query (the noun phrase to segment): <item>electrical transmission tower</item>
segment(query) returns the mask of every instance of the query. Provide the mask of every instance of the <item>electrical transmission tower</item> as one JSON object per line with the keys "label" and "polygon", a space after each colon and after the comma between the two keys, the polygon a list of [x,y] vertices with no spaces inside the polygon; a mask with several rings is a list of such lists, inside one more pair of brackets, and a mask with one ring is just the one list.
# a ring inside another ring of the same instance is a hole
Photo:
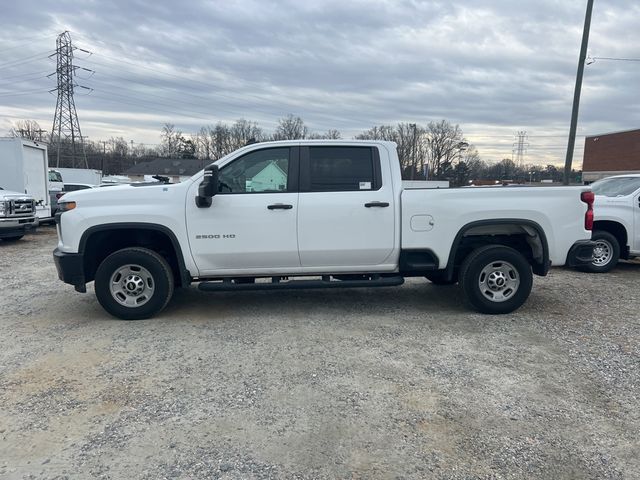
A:
{"label": "electrical transmission tower", "polygon": [[527,131],[518,131],[516,134],[517,141],[513,144],[512,159],[514,154],[515,156],[514,161],[517,167],[522,168],[524,167],[524,154],[526,153],[526,149],[530,143],[526,142],[527,138]]}
{"label": "electrical transmission tower", "polygon": [[[50,56],[56,55],[57,64],[56,71],[48,76],[57,75],[57,87],[49,92],[57,91],[57,100],[50,142],[52,151],[55,152],[55,166],[81,167],[88,168],[88,164],[74,100],[74,88],[92,89],[77,84],[74,79],[78,67],[73,64],[73,53],[77,48],[72,45],[70,33],[66,31],[57,36],[56,42],[56,52]],[[85,52],[90,53],[85,50],[79,49]]]}

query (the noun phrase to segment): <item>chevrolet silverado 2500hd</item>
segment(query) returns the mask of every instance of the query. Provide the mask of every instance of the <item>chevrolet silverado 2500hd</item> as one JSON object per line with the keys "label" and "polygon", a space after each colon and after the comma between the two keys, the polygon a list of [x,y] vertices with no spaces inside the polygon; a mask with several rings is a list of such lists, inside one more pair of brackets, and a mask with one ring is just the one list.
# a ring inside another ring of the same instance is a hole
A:
{"label": "chevrolet silverado 2500hd", "polygon": [[595,196],[594,207],[594,225],[592,239],[595,243],[593,262],[582,268],[590,272],[599,273],[608,272],[616,266],[620,258],[629,259],[640,256],[640,174],[630,174],[610,177],[598,181],[590,185]]}
{"label": "chevrolet silverado 2500hd", "polygon": [[183,183],[136,184],[68,193],[61,200],[57,216],[59,243],[53,254],[60,278],[84,293],[87,282],[94,281],[98,302],[112,315],[125,319],[147,318],[161,311],[171,298],[174,287],[199,282],[200,290],[211,291],[263,289],[367,287],[401,285],[407,276],[423,276],[438,284],[459,282],[470,305],[484,313],[508,313],[525,303],[532,287],[532,274],[546,275],[551,265],[579,265],[591,262],[593,249],[590,230],[592,193],[586,187],[453,189],[403,188],[395,143],[376,141],[282,141],[248,145],[219,160]]}

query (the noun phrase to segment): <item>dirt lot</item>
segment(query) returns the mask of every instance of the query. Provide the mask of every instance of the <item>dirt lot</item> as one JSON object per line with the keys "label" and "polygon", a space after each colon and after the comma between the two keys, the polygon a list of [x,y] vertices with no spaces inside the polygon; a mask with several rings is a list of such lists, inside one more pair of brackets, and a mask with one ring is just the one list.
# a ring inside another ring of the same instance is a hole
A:
{"label": "dirt lot", "polygon": [[536,278],[530,301],[517,313],[497,318],[466,311],[456,287],[436,287],[418,278],[400,288],[329,291],[204,293],[192,288],[180,291],[159,318],[125,323],[105,315],[92,293],[80,294],[58,281],[50,254],[56,243],[54,228],[46,227],[19,242],[0,244],[0,478],[9,478],[461,478],[640,478],[640,344],[640,264],[627,263],[603,277],[556,269],[547,278]]}

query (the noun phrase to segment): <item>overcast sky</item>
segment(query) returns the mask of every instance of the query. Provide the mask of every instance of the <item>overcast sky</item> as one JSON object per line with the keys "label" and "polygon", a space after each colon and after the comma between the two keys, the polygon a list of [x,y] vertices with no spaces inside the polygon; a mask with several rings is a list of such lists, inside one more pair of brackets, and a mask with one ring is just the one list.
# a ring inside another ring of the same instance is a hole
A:
{"label": "overcast sky", "polygon": [[[54,88],[54,61],[46,57],[54,50],[56,34],[68,29],[76,46],[91,51],[92,55],[76,50],[75,64],[96,72],[79,71],[77,82],[94,90],[77,89],[75,101],[83,134],[96,141],[119,135],[136,142],[158,143],[161,126],[169,121],[186,133],[198,130],[200,126],[244,118],[258,122],[265,130],[272,131],[278,119],[290,113],[301,116],[313,132],[338,128],[346,139],[374,125],[402,122],[426,123],[443,118],[460,125],[468,139],[477,146],[483,159],[493,162],[512,155],[515,131],[528,131],[527,163],[560,163],[564,160],[586,1],[572,0],[515,2],[511,0],[463,1],[277,1],[108,1],[4,1],[0,26],[0,134],[6,134],[14,121],[33,118],[50,131],[56,98],[46,91]],[[575,162],[581,164],[584,135],[640,128],[640,62],[597,60],[585,69]],[[592,57],[640,58],[640,3],[636,0],[595,0],[589,52]]]}

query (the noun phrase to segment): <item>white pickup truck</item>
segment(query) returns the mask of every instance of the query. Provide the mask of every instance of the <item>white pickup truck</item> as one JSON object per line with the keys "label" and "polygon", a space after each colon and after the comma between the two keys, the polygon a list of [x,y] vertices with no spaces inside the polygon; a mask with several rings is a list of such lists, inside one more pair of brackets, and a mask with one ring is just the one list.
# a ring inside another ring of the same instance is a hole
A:
{"label": "white pickup truck", "polygon": [[598,273],[608,272],[615,267],[620,258],[631,259],[640,255],[640,173],[609,177],[598,181],[590,185],[595,196],[594,207],[594,220],[593,239],[595,243],[593,262],[582,268],[588,271]]}
{"label": "white pickup truck", "polygon": [[161,311],[171,298],[174,287],[198,282],[201,290],[214,291],[261,289],[401,286],[405,277],[422,276],[437,284],[460,283],[466,299],[478,312],[507,314],[525,303],[532,287],[532,273],[545,276],[552,264],[577,266],[591,263],[594,243],[590,241],[593,196],[587,187],[446,189],[403,187],[395,143],[376,141],[287,141],[251,144],[219,160],[181,184],[136,184],[68,193],[62,198],[57,216],[59,243],[53,254],[60,279],[84,293],[87,282],[94,280],[97,299],[110,314],[123,319],[147,318]]}
{"label": "white pickup truck", "polygon": [[36,203],[33,197],[23,193],[6,190],[0,186],[0,239],[7,241],[13,241],[21,239],[27,232],[32,231],[39,225],[39,220],[36,213]]}

